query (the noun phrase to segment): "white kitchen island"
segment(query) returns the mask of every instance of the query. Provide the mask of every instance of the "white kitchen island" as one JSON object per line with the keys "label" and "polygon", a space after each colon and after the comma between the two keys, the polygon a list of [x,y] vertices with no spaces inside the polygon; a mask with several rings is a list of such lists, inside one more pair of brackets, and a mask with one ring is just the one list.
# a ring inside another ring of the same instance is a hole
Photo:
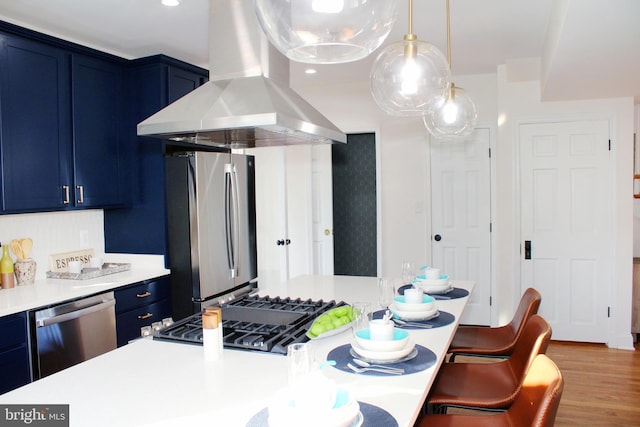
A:
{"label": "white kitchen island", "polygon": [[[245,426],[252,417],[266,407],[276,392],[287,385],[287,358],[276,354],[224,349],[222,361],[204,361],[202,346],[142,339],[0,396],[0,404],[70,404],[70,425],[75,427],[94,426]],[[331,367],[323,369],[327,376],[352,392],[357,400],[383,408],[395,417],[399,426],[413,426],[448,347],[469,297],[438,302],[439,309],[455,315],[456,320],[447,326],[426,330],[409,330],[416,342],[434,352],[438,359],[435,365],[424,371],[402,376],[367,376],[344,372]],[[260,290],[260,294],[353,302],[368,301],[377,306],[376,278],[340,276],[301,276],[277,288]],[[347,331],[333,336],[311,341],[315,353],[322,359],[334,348],[350,341],[351,334]],[[472,291],[475,282],[455,281],[454,286]]]}

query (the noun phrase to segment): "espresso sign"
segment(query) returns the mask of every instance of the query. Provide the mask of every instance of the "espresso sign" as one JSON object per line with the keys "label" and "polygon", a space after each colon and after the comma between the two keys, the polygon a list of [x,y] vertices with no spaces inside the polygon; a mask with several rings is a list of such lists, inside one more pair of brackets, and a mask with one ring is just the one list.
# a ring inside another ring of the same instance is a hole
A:
{"label": "espresso sign", "polygon": [[84,264],[89,265],[90,260],[94,255],[94,250],[92,247],[91,249],[87,249],[63,253],[55,254],[51,254],[49,257],[49,266],[51,272],[68,272],[68,261],[80,261]]}

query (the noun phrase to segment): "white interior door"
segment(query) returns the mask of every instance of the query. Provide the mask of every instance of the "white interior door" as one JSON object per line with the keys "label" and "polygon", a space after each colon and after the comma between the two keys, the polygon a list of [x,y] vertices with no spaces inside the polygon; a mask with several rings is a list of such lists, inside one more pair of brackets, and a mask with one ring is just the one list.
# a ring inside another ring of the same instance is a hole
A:
{"label": "white interior door", "polygon": [[260,286],[282,283],[290,278],[300,275],[314,273],[313,226],[313,198],[312,149],[310,145],[280,147],[263,147],[245,151],[256,157],[256,211],[258,278]]}
{"label": "white interior door", "polygon": [[264,148],[246,150],[247,154],[255,155],[256,193],[256,216],[258,279],[260,287],[280,283],[288,278],[289,265],[288,252],[285,245],[278,245],[277,242],[286,238],[287,230],[287,218],[288,214],[287,205],[286,176],[285,172],[286,162],[286,156],[283,147],[262,147]]}
{"label": "white interior door", "polygon": [[317,145],[312,148],[312,184],[313,188],[312,195],[313,223],[313,273],[320,275],[333,275],[334,271],[333,230],[332,176],[332,154],[331,145]]}
{"label": "white interior door", "polygon": [[491,325],[491,229],[491,188],[490,129],[478,128],[464,141],[431,141],[432,233],[432,264],[454,279],[476,281],[476,285],[460,322],[467,324]]}
{"label": "white interior door", "polygon": [[606,330],[611,279],[611,258],[613,237],[611,188],[613,183],[609,142],[609,123],[605,120],[556,123],[524,124],[519,127],[520,162],[521,226],[522,249],[521,264],[521,292],[528,287],[535,287],[543,295],[539,313],[552,325],[553,339],[577,341],[606,342]]}
{"label": "white interior door", "polygon": [[311,274],[313,266],[313,242],[312,189],[312,153],[310,145],[285,146],[285,165],[284,172],[286,176],[287,226],[285,233],[286,244],[285,249],[288,254],[288,266],[287,279],[305,274]]}

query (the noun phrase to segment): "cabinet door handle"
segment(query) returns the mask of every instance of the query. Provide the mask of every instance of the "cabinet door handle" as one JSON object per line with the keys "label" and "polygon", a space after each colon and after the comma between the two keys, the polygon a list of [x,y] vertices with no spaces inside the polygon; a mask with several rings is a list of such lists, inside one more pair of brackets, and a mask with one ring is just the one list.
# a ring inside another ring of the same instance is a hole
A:
{"label": "cabinet door handle", "polygon": [[140,294],[136,294],[136,297],[141,298],[143,298],[148,297],[152,295],[148,290],[147,292]]}
{"label": "cabinet door handle", "polygon": [[77,185],[76,187],[79,193],[79,197],[77,201],[77,203],[81,204],[84,203],[83,186],[81,185]]}
{"label": "cabinet door handle", "polygon": [[68,185],[63,185],[62,187],[64,191],[65,195],[63,202],[64,205],[69,204],[70,200],[70,196],[69,187]]}
{"label": "cabinet door handle", "polygon": [[139,315],[137,316],[139,320],[144,320],[152,317],[154,315],[151,313],[147,312],[147,313],[143,315]]}

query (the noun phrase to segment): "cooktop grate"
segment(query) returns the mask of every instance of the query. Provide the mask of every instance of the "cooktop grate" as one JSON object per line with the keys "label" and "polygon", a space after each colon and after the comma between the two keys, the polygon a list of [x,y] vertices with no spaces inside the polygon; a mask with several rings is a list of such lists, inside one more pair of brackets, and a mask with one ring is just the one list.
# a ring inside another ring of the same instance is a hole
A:
{"label": "cooktop grate", "polygon": [[[224,347],[286,354],[287,346],[293,343],[309,341],[306,332],[317,316],[333,308],[345,304],[344,302],[337,303],[333,301],[320,301],[264,296],[246,296],[222,305],[222,321]],[[189,317],[176,322],[170,326],[155,333],[154,339],[202,345],[202,312]]]}

